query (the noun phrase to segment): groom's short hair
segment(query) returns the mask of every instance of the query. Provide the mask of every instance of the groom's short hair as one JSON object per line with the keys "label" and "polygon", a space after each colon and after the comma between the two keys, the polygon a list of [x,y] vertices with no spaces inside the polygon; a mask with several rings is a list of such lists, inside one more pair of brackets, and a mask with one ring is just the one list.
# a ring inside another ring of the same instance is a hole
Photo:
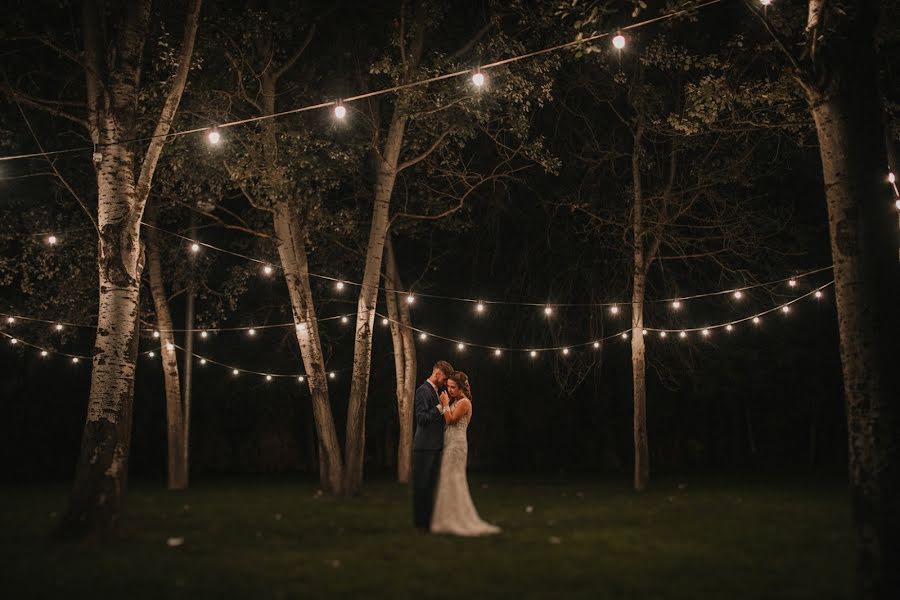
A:
{"label": "groom's short hair", "polygon": [[449,362],[444,360],[440,360],[434,364],[433,369],[437,369],[442,371],[445,375],[449,376],[454,370],[452,366]]}

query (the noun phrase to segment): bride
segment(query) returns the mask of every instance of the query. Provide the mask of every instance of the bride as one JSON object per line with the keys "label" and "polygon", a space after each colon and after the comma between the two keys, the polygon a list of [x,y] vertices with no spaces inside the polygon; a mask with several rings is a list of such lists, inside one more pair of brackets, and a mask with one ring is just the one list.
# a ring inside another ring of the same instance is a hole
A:
{"label": "bride", "polygon": [[444,445],[434,508],[431,524],[431,533],[443,533],[461,536],[480,536],[500,533],[500,528],[481,520],[471,498],[466,474],[467,452],[468,452],[466,430],[472,415],[472,397],[467,375],[457,370],[448,376],[446,392],[441,394],[441,404],[439,408],[445,419]]}

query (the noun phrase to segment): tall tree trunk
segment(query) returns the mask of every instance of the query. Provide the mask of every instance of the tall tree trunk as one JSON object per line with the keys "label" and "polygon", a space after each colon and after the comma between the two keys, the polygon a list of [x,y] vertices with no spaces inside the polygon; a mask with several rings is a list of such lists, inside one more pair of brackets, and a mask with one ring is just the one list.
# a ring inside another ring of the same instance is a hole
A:
{"label": "tall tree trunk", "polygon": [[296,336],[300,349],[311,397],[318,442],[321,486],[326,493],[337,495],[342,492],[343,474],[342,458],[331,409],[324,359],[308,272],[308,258],[306,250],[306,233],[293,209],[285,202],[278,202],[273,213],[274,226],[279,254],[291,302]]}
{"label": "tall tree trunk", "polygon": [[[194,263],[190,262],[186,293],[185,321],[184,364],[184,375],[182,400],[183,412],[182,452],[185,466],[184,479],[184,484],[187,488],[190,477],[190,426],[194,356],[195,296]],[[196,239],[196,214],[191,212],[190,221],[190,239]]]}
{"label": "tall tree trunk", "polygon": [[348,408],[345,450],[345,493],[357,495],[362,488],[365,441],[365,420],[370,372],[374,320],[385,240],[388,232],[389,211],[391,198],[396,179],[398,160],[408,119],[402,107],[398,105],[394,110],[386,141],[379,158],[372,216],[366,255],[366,263],[358,300],[352,376]]}
{"label": "tall tree trunk", "polygon": [[390,234],[388,235],[385,248],[385,284],[387,289],[385,293],[392,336],[397,386],[396,391],[398,406],[399,435],[397,453],[397,471],[398,483],[409,483],[412,457],[413,424],[412,405],[416,384],[416,354],[409,305],[402,293],[403,287]]}
{"label": "tall tree trunk", "polygon": [[[184,411],[182,403],[182,395],[175,344],[174,325],[171,315],[164,283],[158,233],[154,227],[147,227],[146,232],[146,256],[150,287],[161,342],[160,353],[163,368],[166,409],[167,437],[167,488],[175,490],[187,488],[187,466],[184,451]],[[152,206],[147,212],[147,220],[150,225],[155,225],[157,210]]]}
{"label": "tall tree trunk", "polygon": [[893,598],[900,587],[900,460],[900,415],[898,381],[895,373],[898,350],[895,333],[900,330],[897,313],[900,302],[900,268],[896,259],[896,233],[894,220],[889,217],[891,195],[885,174],[886,156],[874,42],[879,3],[869,0],[840,4],[810,0],[807,52],[812,66],[804,86],[817,130],[824,177],[831,243],[849,443],[849,472],[858,547],[859,595],[864,598]]}
{"label": "tall tree trunk", "polygon": [[646,278],[648,267],[645,249],[645,234],[643,220],[643,199],[640,166],[640,159],[643,124],[642,120],[638,124],[634,137],[634,145],[632,151],[632,173],[634,202],[632,213],[633,256],[632,287],[632,321],[631,340],[632,362],[633,400],[634,487],[639,492],[645,489],[649,481],[649,452],[646,411],[646,371],[645,342],[643,334],[643,320]]}
{"label": "tall tree trunk", "polygon": [[133,410],[133,393],[138,343],[137,326],[141,272],[143,265],[140,237],[140,223],[155,169],[186,83],[199,18],[200,0],[194,0],[188,11],[178,67],[150,141],[137,174],[133,145],[121,143],[135,136],[137,106],[143,49],[149,26],[150,0],[136,0],[121,7],[116,24],[104,22],[111,17],[105,5],[98,0],[86,0],[82,7],[88,122],[92,141],[100,147],[100,159],[95,164],[98,192],[97,222],[100,235],[98,253],[99,308],[88,407],[72,494],[66,511],[56,531],[58,536],[76,538],[102,537],[114,531],[120,519],[125,495]]}

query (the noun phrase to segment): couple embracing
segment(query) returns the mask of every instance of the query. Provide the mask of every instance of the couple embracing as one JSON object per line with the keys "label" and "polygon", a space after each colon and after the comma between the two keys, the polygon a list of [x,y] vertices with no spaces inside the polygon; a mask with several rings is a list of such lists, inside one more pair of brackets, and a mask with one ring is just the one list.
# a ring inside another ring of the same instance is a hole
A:
{"label": "couple embracing", "polygon": [[430,377],[416,390],[414,406],[415,432],[413,448],[413,491],[414,525],[419,531],[464,536],[480,536],[498,533],[501,529],[480,519],[470,495],[466,472],[468,449],[466,431],[472,416],[472,395],[467,375],[460,371],[455,371],[447,361],[438,361],[434,366]]}

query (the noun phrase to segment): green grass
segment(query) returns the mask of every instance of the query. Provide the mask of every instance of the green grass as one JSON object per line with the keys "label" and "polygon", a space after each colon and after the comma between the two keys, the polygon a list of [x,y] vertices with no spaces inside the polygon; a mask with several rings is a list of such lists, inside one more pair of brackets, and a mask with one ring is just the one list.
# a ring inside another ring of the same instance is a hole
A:
{"label": "green grass", "polygon": [[[4,598],[58,597],[127,598],[285,598],[330,596],[412,598],[508,597],[661,598],[849,598],[853,587],[853,545],[846,491],[836,483],[727,483],[691,480],[683,489],[674,483],[658,483],[647,493],[635,494],[624,485],[583,482],[529,484],[475,477],[472,494],[483,517],[505,528],[501,535],[481,540],[416,535],[412,529],[408,488],[387,482],[368,483],[363,497],[338,500],[316,496],[316,486],[305,483],[200,483],[186,493],[168,493],[145,484],[132,486],[121,539],[102,545],[53,544],[45,537],[65,502],[66,488],[43,486],[6,487],[0,499],[0,595]],[[167,537],[185,537],[182,547],[167,547]]]}

